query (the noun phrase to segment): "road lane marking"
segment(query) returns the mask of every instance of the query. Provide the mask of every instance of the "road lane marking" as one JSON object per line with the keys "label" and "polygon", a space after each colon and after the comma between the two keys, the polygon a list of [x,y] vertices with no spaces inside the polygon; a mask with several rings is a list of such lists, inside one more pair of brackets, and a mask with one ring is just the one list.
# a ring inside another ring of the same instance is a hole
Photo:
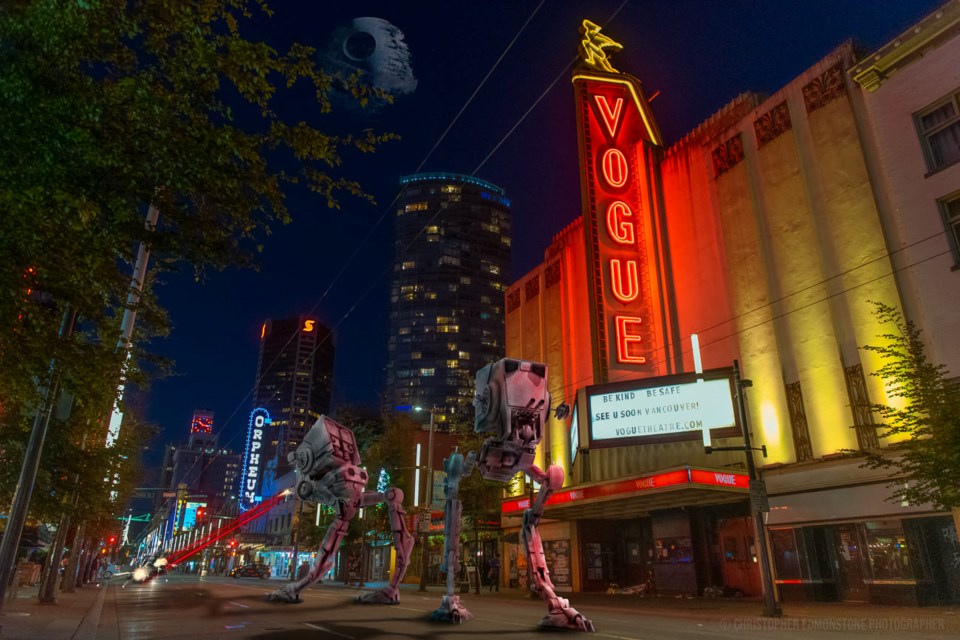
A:
{"label": "road lane marking", "polygon": [[337,636],[351,640],[356,640],[354,636],[352,636],[336,632],[314,624],[308,623],[302,623],[309,627],[318,630]]}

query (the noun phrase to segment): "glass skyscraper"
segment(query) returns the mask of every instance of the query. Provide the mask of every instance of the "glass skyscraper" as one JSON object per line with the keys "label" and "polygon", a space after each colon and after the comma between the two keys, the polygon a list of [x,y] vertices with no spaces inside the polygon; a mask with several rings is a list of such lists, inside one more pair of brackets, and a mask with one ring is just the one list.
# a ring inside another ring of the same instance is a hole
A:
{"label": "glass skyscraper", "polygon": [[298,446],[306,433],[320,415],[330,413],[334,356],[334,348],[331,331],[314,318],[304,315],[289,318],[266,320],[262,329],[253,407],[266,409],[272,418],[270,429],[270,444],[284,442],[277,457],[281,471],[286,465],[286,454]]}
{"label": "glass skyscraper", "polygon": [[394,256],[386,378],[385,409],[407,405],[438,408],[436,415],[442,422],[449,413],[473,418],[474,372],[488,363],[504,356],[504,291],[510,282],[511,229],[510,204],[502,188],[475,177],[449,173],[424,173],[403,177],[395,222]]}

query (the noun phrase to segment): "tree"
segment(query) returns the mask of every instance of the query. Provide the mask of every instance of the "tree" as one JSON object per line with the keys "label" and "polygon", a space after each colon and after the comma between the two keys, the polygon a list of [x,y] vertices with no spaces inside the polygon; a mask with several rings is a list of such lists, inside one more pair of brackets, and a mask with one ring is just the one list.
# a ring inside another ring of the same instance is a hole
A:
{"label": "tree", "polygon": [[[331,90],[345,90],[363,105],[374,92],[353,77],[334,76],[317,66],[314,49],[295,42],[282,51],[245,35],[272,14],[263,0],[198,0],[190,2],[143,0],[11,0],[0,5],[0,112],[17,115],[0,119],[0,347],[0,450],[13,453],[24,438],[23,426],[42,404],[42,388],[51,388],[54,377],[79,398],[93,401],[96,385],[114,394],[124,358],[115,352],[138,244],[148,242],[154,262],[168,268],[188,264],[199,280],[210,269],[252,265],[271,226],[291,220],[285,202],[287,187],[297,183],[317,194],[328,207],[337,209],[342,194],[368,199],[357,182],[341,174],[340,166],[351,154],[368,153],[393,136],[366,130],[358,134],[336,131],[343,123],[329,122]],[[165,332],[164,314],[153,302],[148,281],[139,308],[138,337]],[[302,99],[306,89],[316,109],[302,120],[286,117],[276,105],[283,94]],[[58,334],[62,317],[75,313],[81,320],[82,331],[66,340]],[[156,229],[145,229],[144,214],[150,204],[162,212]],[[107,397],[88,424],[101,425],[113,402]],[[133,382],[142,382],[139,352],[126,373]],[[63,440],[48,443],[52,451],[71,442],[65,430]]]}
{"label": "tree", "polygon": [[885,381],[889,397],[897,402],[890,404],[872,403],[871,408],[881,419],[879,437],[898,439],[894,444],[882,451],[868,453],[865,466],[872,469],[892,469],[898,479],[890,485],[894,490],[890,500],[903,500],[917,504],[930,503],[939,508],[952,509],[960,536],[960,385],[948,378],[946,366],[929,362],[920,329],[911,321],[905,320],[897,309],[881,303],[874,303],[876,316],[881,325],[889,328],[889,332],[878,336],[879,342],[862,348],[876,353],[883,359],[883,365],[871,374]]}
{"label": "tree", "polygon": [[[0,267],[0,412],[37,405],[37,381],[42,381],[55,345],[61,310],[68,304],[97,332],[116,334],[138,242],[148,240],[155,260],[165,265],[188,263],[200,279],[208,269],[252,265],[271,226],[291,220],[285,204],[286,187],[297,183],[315,192],[328,207],[337,208],[344,193],[368,199],[357,182],[341,174],[340,165],[355,153],[368,153],[393,136],[366,131],[358,133],[336,132],[344,124],[330,121],[332,90],[345,90],[363,105],[374,92],[356,79],[328,73],[317,65],[313,48],[295,42],[282,52],[244,34],[272,15],[264,0],[198,0],[190,2],[143,0],[10,0],[0,8],[0,111],[17,116],[0,119]],[[284,94],[302,99],[306,91],[316,106],[308,122],[284,117],[276,106]],[[144,228],[144,212],[150,202],[161,210],[159,226],[152,232]]]}

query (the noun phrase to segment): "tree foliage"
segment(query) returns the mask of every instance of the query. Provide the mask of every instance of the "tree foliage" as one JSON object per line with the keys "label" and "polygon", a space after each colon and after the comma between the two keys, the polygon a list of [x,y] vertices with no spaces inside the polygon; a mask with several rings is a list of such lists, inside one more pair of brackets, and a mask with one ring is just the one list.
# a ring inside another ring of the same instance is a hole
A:
{"label": "tree foliage", "polygon": [[882,325],[889,328],[889,332],[878,336],[878,344],[862,347],[876,353],[883,359],[883,366],[871,374],[885,381],[890,399],[901,399],[902,404],[872,404],[871,408],[881,419],[879,437],[903,439],[883,451],[869,453],[866,464],[868,468],[893,470],[900,479],[892,485],[895,489],[891,499],[904,500],[917,504],[929,503],[942,508],[960,508],[960,385],[948,378],[946,366],[929,362],[920,330],[911,321],[905,320],[897,309],[876,302],[875,315]]}
{"label": "tree foliage", "polygon": [[[391,136],[367,130],[356,133],[329,133],[341,127],[324,119],[331,110],[330,91],[346,90],[363,105],[372,92],[354,78],[332,75],[316,65],[314,49],[294,42],[284,52],[245,34],[272,14],[263,0],[197,0],[189,2],[154,0],[13,0],[0,6],[0,112],[8,115],[0,120],[0,337],[0,399],[4,410],[35,403],[37,380],[42,380],[55,345],[61,310],[69,303],[112,350],[138,242],[148,240],[155,263],[189,263],[199,279],[207,269],[253,265],[262,239],[273,225],[289,221],[284,189],[295,182],[316,193],[326,206],[337,208],[344,193],[365,198],[359,183],[341,174],[341,164],[355,154],[369,153]],[[282,117],[275,106],[281,95],[308,93],[316,106],[309,122]],[[160,210],[159,226],[152,231],[144,229],[144,213],[151,202]]]}
{"label": "tree foliage", "polygon": [[[375,91],[353,78],[330,73],[318,66],[314,49],[295,42],[282,51],[249,35],[273,15],[264,0],[11,0],[0,4],[0,125],[0,447],[5,460],[16,460],[25,440],[53,359],[61,387],[76,396],[75,418],[52,424],[36,493],[36,514],[49,514],[77,470],[90,473],[89,490],[101,485],[103,467],[134,453],[142,430],[128,438],[131,451],[78,449],[85,435],[88,443],[103,440],[96,426],[103,424],[117,386],[123,355],[115,352],[138,243],[149,243],[152,263],[168,268],[186,264],[199,280],[210,269],[253,265],[272,226],[290,221],[285,196],[294,183],[315,193],[323,205],[337,209],[344,194],[370,200],[357,182],[344,175],[340,165],[394,137],[369,130],[345,132],[341,121],[331,122],[331,91],[346,92],[363,106]],[[166,333],[166,316],[153,295],[149,276],[138,308],[137,331],[128,378],[142,385],[147,339]],[[284,117],[276,104],[287,95],[315,108],[301,119]],[[79,330],[67,340],[57,336],[67,308],[79,313]],[[156,229],[145,229],[144,216],[150,203],[161,211]],[[11,476],[2,472],[0,492],[11,488]],[[93,515],[109,504],[84,504]]]}

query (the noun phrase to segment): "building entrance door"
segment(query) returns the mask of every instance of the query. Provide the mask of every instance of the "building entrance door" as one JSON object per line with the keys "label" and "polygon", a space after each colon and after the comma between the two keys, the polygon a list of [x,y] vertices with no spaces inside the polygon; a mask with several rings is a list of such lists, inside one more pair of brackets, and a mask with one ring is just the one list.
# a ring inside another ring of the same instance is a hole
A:
{"label": "building entrance door", "polygon": [[754,539],[754,528],[750,517],[723,518],[718,525],[717,532],[723,555],[723,572],[724,586],[740,592],[746,596],[761,596],[761,590],[757,549]]}
{"label": "building entrance door", "polygon": [[865,583],[863,549],[856,525],[849,524],[836,526],[834,539],[836,555],[835,560],[840,594],[840,599],[844,601],[867,601],[870,597]]}

